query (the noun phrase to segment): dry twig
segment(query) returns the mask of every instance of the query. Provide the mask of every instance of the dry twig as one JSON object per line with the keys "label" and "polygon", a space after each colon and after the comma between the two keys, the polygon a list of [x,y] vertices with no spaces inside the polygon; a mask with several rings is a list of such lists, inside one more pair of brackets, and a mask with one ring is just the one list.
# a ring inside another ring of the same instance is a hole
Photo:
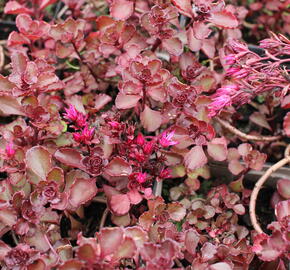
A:
{"label": "dry twig", "polygon": [[272,173],[284,166],[288,163],[290,162],[290,145],[288,145],[285,151],[285,156],[283,159],[276,163],[268,169],[262,177],[257,181],[253,190],[251,194],[249,209],[250,207],[250,218],[253,226],[255,230],[259,233],[263,233],[263,231],[258,223],[255,211],[256,206],[256,202],[258,194],[263,185]]}
{"label": "dry twig", "polygon": [[218,117],[214,118],[225,128],[229,131],[241,138],[248,140],[257,141],[264,141],[269,142],[278,140],[282,137],[280,135],[276,136],[271,136],[253,135],[249,135],[242,132],[236,128],[226,121]]}

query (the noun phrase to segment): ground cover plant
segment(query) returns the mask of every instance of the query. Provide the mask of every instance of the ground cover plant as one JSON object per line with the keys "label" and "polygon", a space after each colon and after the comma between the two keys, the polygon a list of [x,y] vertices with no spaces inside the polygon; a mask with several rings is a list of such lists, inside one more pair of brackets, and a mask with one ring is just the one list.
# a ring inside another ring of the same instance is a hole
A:
{"label": "ground cover plant", "polygon": [[235,0],[231,1],[195,0],[10,0],[0,2],[0,234],[0,269],[33,270],[58,269],[64,270],[111,269],[165,270],[170,269],[207,270],[288,269],[290,244],[290,111],[290,0]]}

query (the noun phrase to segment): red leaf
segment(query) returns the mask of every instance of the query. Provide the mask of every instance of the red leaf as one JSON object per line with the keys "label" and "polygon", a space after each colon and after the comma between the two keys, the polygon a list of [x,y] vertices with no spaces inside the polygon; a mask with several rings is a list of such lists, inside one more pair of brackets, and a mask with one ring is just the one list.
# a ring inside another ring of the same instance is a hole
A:
{"label": "red leaf", "polygon": [[31,14],[33,13],[32,10],[31,10],[20,4],[16,1],[11,1],[7,2],[4,9],[4,13],[9,14],[19,14],[23,13],[27,14]]}
{"label": "red leaf", "polygon": [[107,256],[108,255],[112,254],[118,249],[122,242],[123,238],[123,230],[120,228],[105,228],[101,230],[101,232],[97,235],[101,248],[101,257],[103,258]]}
{"label": "red leaf", "polygon": [[279,193],[282,197],[286,199],[290,199],[290,179],[280,179],[279,181],[278,179],[277,185],[277,189]]}
{"label": "red leaf", "polygon": [[172,0],[172,3],[178,8],[179,12],[186,16],[191,17],[192,11],[191,0]]}
{"label": "red leaf", "polygon": [[21,105],[16,98],[15,98],[11,96],[0,96],[0,111],[5,114],[8,115],[25,115],[22,111],[22,109]]}
{"label": "red leaf", "polygon": [[112,195],[110,199],[109,198],[109,203],[110,207],[114,214],[120,216],[124,215],[128,213],[130,209],[130,201],[127,195],[128,194],[115,194],[117,195]]}
{"label": "red leaf", "polygon": [[116,107],[119,109],[127,109],[134,108],[137,104],[141,97],[142,96],[136,95],[128,95],[120,93],[118,93],[118,94],[115,101]]}
{"label": "red leaf", "polygon": [[91,179],[83,179],[77,178],[71,187],[70,192],[69,201],[71,205],[75,208],[77,208],[81,205],[92,199],[97,193],[97,189],[96,184],[94,179],[90,180]]}
{"label": "red leaf", "polygon": [[195,146],[186,154],[184,158],[185,166],[190,170],[195,170],[195,169],[203,167],[207,162],[208,161],[206,156],[203,150],[202,146]]}
{"label": "red leaf", "polygon": [[83,158],[83,157],[80,152],[74,149],[70,148],[63,148],[58,150],[57,150],[54,155],[57,160],[68,166],[84,169],[84,166],[81,161]]}
{"label": "red leaf", "polygon": [[182,54],[183,50],[183,45],[180,39],[176,38],[172,38],[168,39],[162,40],[162,46],[171,54],[175,56],[180,56]]}
{"label": "red leaf", "polygon": [[188,252],[193,255],[196,253],[196,248],[199,242],[200,238],[199,234],[194,229],[190,229],[186,232],[185,237],[185,241],[184,239],[185,246]]}
{"label": "red leaf", "polygon": [[133,14],[134,10],[134,5],[133,1],[123,0],[114,0],[112,4],[111,3],[110,12],[111,16],[119,20],[125,20],[127,19]]}
{"label": "red leaf", "polygon": [[174,202],[169,204],[167,210],[171,219],[175,221],[180,221],[184,218],[186,214],[186,210],[184,206],[180,203],[178,202]]}
{"label": "red leaf", "polygon": [[218,161],[222,161],[226,160],[227,156],[227,149],[226,142],[221,141],[220,138],[215,138],[217,139],[214,139],[210,142],[208,143],[207,148],[208,153],[214,160]]}
{"label": "red leaf", "polygon": [[26,165],[28,169],[29,169],[38,176],[42,179],[45,180],[49,171],[51,170],[52,165],[51,160],[52,156],[51,155],[44,147],[40,146],[36,146],[31,148],[26,152]]}
{"label": "red leaf", "polygon": [[255,112],[250,116],[250,120],[254,123],[271,131],[272,130],[269,124],[268,123],[266,118],[265,115],[259,112]]}
{"label": "red leaf", "polygon": [[6,94],[11,93],[12,89],[16,86],[8,80],[8,78],[1,75],[0,76],[0,93]]}
{"label": "red leaf", "polygon": [[131,238],[126,236],[124,240],[120,246],[118,248],[114,254],[113,259],[115,260],[119,260],[123,258],[129,258],[133,257],[136,252],[136,246],[134,240]]}
{"label": "red leaf", "polygon": [[119,157],[114,157],[106,167],[105,170],[105,172],[111,176],[127,176],[131,174],[132,172],[132,168],[129,163],[127,163],[124,159]]}
{"label": "red leaf", "polygon": [[234,14],[226,10],[222,10],[224,11],[219,11],[211,14],[209,21],[215,24],[220,27],[227,28],[237,28],[239,24],[238,20],[237,19]]}
{"label": "red leaf", "polygon": [[234,269],[227,263],[221,262],[213,264],[209,267],[209,270],[230,270]]}
{"label": "red leaf", "polygon": [[55,3],[56,2],[58,1],[56,0],[41,0],[40,7],[39,6],[40,10],[42,10],[46,8],[46,7],[50,5]]}
{"label": "red leaf", "polygon": [[286,201],[279,202],[276,206],[275,211],[275,213],[277,217],[278,221],[282,221],[282,219],[290,215],[290,200],[286,200]]}
{"label": "red leaf", "polygon": [[143,112],[142,112],[140,116],[141,122],[143,126],[147,131],[152,132],[159,128],[162,122],[162,116],[160,112],[158,111],[151,110],[148,106],[145,106],[145,108]]}
{"label": "red leaf", "polygon": [[192,26],[193,33],[195,37],[196,38],[200,40],[205,39],[210,35],[211,31],[211,30],[208,25],[203,22],[194,22]]}
{"label": "red leaf", "polygon": [[285,132],[288,137],[290,137],[290,112],[288,112],[284,118],[283,125],[284,132]]}

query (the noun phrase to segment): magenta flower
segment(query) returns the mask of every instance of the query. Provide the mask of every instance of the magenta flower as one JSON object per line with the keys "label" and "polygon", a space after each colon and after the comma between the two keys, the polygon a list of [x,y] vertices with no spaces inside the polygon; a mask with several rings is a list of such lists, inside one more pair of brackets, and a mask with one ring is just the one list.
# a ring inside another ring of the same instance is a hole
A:
{"label": "magenta flower", "polygon": [[83,127],[87,125],[87,115],[85,115],[77,111],[74,106],[70,104],[69,107],[70,108],[65,108],[66,113],[64,114],[64,118],[70,121],[75,123],[77,126],[78,127]]}
{"label": "magenta flower", "polygon": [[95,128],[93,128],[89,129],[88,126],[84,126],[86,127],[79,133],[75,132],[74,134],[73,132],[73,137],[75,141],[79,143],[90,144],[93,138]]}
{"label": "magenta flower", "polygon": [[212,103],[208,105],[209,111],[209,116],[212,117],[216,115],[226,106],[231,106],[232,104],[232,100],[230,96],[226,95],[222,95],[220,96],[216,96],[218,97],[214,98]]}
{"label": "magenta flower", "polygon": [[144,146],[145,141],[144,136],[140,133],[139,133],[136,138],[136,142],[137,144],[142,146],[143,144]]}
{"label": "magenta flower", "polygon": [[160,139],[159,137],[159,142],[161,146],[165,148],[170,146],[178,144],[179,142],[171,140],[174,135],[175,131],[174,130],[170,132],[164,132],[162,133]]}
{"label": "magenta flower", "polygon": [[142,173],[140,172],[136,174],[136,178],[137,182],[141,184],[142,183],[146,182],[147,174],[146,173]]}
{"label": "magenta flower", "polygon": [[6,146],[6,147],[5,151],[8,158],[12,158],[15,154],[16,151],[15,151],[13,142],[11,140]]}
{"label": "magenta flower", "polygon": [[226,56],[225,59],[226,64],[231,65],[235,64],[236,60],[236,58],[234,54],[230,54]]}

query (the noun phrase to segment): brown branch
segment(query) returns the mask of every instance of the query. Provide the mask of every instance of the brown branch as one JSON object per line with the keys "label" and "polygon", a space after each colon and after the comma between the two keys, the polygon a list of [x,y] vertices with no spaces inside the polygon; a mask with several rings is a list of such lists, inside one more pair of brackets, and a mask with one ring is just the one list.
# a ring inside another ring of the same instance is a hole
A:
{"label": "brown branch", "polygon": [[228,122],[218,117],[216,117],[215,120],[219,123],[225,128],[229,131],[241,138],[248,140],[257,141],[263,141],[270,142],[278,140],[283,136],[277,135],[279,136],[271,136],[253,135],[249,135],[242,132],[233,126]]}
{"label": "brown branch", "polygon": [[91,200],[94,202],[96,202],[106,204],[107,202],[106,198],[102,197],[95,197]]}
{"label": "brown branch", "polygon": [[79,59],[83,65],[85,65],[88,69],[91,75],[92,75],[96,82],[99,82],[98,78],[91,66],[87,63],[86,62],[85,60],[78,50],[76,45],[74,41],[71,42],[76,53]]}
{"label": "brown branch", "polygon": [[256,206],[256,202],[258,194],[263,185],[272,173],[284,166],[288,163],[290,162],[290,144],[286,147],[285,154],[285,158],[276,163],[268,169],[262,177],[257,181],[253,190],[251,194],[250,201],[249,209],[250,213],[250,218],[253,226],[255,230],[259,233],[263,233],[263,231],[258,223],[255,211]]}
{"label": "brown branch", "polygon": [[107,208],[106,208],[103,213],[100,223],[99,228],[99,230],[103,228],[105,224],[106,219],[109,213],[109,209]]}

